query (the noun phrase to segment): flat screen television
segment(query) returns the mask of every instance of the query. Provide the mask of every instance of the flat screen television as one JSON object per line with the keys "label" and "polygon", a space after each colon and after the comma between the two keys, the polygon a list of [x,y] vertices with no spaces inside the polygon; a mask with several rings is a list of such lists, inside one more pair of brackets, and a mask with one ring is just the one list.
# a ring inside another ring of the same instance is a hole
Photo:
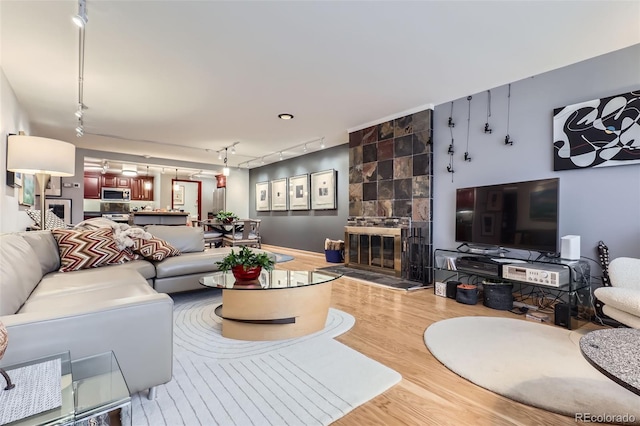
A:
{"label": "flat screen television", "polygon": [[543,253],[558,253],[558,210],[559,178],[546,179],[457,189],[456,198],[456,216],[455,241],[473,246],[509,248],[536,251]]}

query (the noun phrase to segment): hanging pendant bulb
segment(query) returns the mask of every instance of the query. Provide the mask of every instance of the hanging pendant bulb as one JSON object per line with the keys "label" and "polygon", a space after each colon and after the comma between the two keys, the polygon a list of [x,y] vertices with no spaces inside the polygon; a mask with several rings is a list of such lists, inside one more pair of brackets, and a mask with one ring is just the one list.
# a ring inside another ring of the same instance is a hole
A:
{"label": "hanging pendant bulb", "polygon": [[177,181],[178,179],[178,170],[176,167],[176,173],[175,182],[173,186],[173,190],[176,191],[177,191],[181,188],[180,187]]}
{"label": "hanging pendant bulb", "polygon": [[[150,180],[146,179],[144,184],[144,188],[145,190],[149,190],[152,189],[152,184]],[[146,174],[147,179],[149,175],[149,167],[147,164],[146,169],[147,167]]]}
{"label": "hanging pendant bulb", "polygon": [[229,176],[230,172],[230,170],[228,166],[227,165],[228,158],[227,157],[227,148],[225,148],[225,156],[224,161],[223,174],[225,177]]}

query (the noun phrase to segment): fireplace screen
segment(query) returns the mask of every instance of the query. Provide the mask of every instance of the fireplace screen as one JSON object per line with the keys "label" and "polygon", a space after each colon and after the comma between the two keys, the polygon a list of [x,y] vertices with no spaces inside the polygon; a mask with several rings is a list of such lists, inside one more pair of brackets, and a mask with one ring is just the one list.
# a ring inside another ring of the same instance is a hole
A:
{"label": "fireplace screen", "polygon": [[353,227],[345,233],[346,245],[348,252],[344,263],[348,266],[354,267],[401,276],[402,266],[401,264],[402,250],[401,240],[402,236],[401,229],[368,228],[366,227]]}

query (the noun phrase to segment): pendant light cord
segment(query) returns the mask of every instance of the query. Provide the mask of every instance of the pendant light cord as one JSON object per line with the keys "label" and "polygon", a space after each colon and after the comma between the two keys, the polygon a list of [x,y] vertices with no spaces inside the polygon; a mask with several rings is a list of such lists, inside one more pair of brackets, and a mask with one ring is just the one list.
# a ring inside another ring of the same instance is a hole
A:
{"label": "pendant light cord", "polygon": [[464,154],[464,160],[467,161],[471,161],[471,158],[469,154],[469,146],[470,130],[471,108],[471,104],[472,96],[468,96],[467,98],[468,102],[468,118],[467,135],[466,146],[466,150]]}
{"label": "pendant light cord", "polygon": [[509,131],[510,127],[510,112],[511,90],[511,84],[509,84],[508,87],[508,94],[507,125],[507,133],[504,140],[504,144],[512,146],[514,142],[511,138],[510,135]]}
{"label": "pendant light cord", "polygon": [[448,149],[449,159],[449,164],[447,167],[447,171],[451,174],[453,183],[454,163],[454,159],[453,155],[455,151],[454,146],[453,127],[455,127],[455,123],[453,121],[453,108],[454,104],[452,100],[451,105],[450,116],[448,120],[448,125],[450,132],[451,142]]}
{"label": "pendant light cord", "polygon": [[487,89],[487,105],[486,116],[486,120],[484,128],[484,133],[488,133],[490,134],[492,133],[492,129],[490,127],[489,120],[491,116],[491,91]]}

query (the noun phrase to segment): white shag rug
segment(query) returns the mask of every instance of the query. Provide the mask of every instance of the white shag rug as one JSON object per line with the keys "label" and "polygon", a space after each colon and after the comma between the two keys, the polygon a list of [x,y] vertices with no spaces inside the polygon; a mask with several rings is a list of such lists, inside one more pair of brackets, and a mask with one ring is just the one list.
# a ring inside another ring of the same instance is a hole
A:
{"label": "white shag rug", "polygon": [[157,398],[151,401],[147,399],[145,393],[138,393],[132,397],[132,421],[133,425],[293,425],[327,425],[343,416],[358,406],[383,392],[401,380],[400,374],[332,339],[351,328],[355,322],[353,316],[331,308],[324,330],[302,338],[265,342],[241,341],[221,337],[221,320],[213,312],[221,302],[220,292],[213,291],[174,296],[174,357],[173,380],[157,388]]}
{"label": "white shag rug", "polygon": [[445,366],[462,377],[486,389],[522,403],[572,417],[577,413],[588,413],[594,416],[606,414],[610,416],[625,415],[636,420],[631,424],[640,424],[640,397],[627,390],[601,374],[584,359],[579,349],[579,339],[584,333],[516,319],[487,317],[459,317],[434,323],[424,332],[424,340],[431,353]]}

